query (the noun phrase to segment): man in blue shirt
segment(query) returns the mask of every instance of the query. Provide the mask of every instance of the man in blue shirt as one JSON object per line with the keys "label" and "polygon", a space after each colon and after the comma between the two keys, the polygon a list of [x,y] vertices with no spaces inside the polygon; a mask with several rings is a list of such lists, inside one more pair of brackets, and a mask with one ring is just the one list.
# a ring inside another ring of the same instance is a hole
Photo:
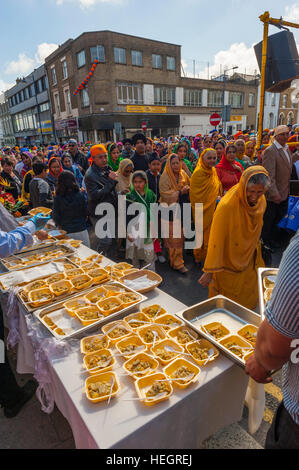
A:
{"label": "man in blue shirt", "polygon": [[278,409],[267,436],[266,443],[266,449],[299,449],[299,230],[285,252],[281,262],[279,271],[271,299],[266,307],[265,314],[266,318],[259,328],[254,355],[246,362],[246,371],[257,383],[271,383],[270,371],[282,368],[282,380],[283,400]]}
{"label": "man in blue shirt", "polygon": [[[6,348],[5,351],[4,363],[0,363],[0,404],[4,409],[4,414],[8,419],[16,416],[27,401],[29,401],[35,392],[37,385],[35,381],[31,380],[22,388],[17,385],[15,378],[8,361]],[[10,232],[0,231],[0,258],[7,257],[33,243],[33,236],[34,232],[42,241],[48,235],[42,230],[51,217],[45,217],[40,213],[27,222],[24,226],[16,228]],[[3,314],[0,306],[0,348],[4,341],[4,333]],[[1,360],[1,350],[0,352],[0,362]]]}

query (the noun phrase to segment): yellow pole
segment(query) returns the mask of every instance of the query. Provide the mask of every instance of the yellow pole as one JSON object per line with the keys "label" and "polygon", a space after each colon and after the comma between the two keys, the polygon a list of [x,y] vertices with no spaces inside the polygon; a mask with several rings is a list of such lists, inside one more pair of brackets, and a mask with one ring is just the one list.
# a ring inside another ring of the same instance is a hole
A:
{"label": "yellow pole", "polygon": [[262,52],[261,80],[260,91],[260,99],[259,118],[258,135],[257,144],[258,148],[260,147],[262,138],[264,111],[265,86],[266,61],[267,59],[267,43],[268,39],[269,21],[269,16],[270,18],[269,12],[265,12],[260,18],[264,23],[263,45]]}

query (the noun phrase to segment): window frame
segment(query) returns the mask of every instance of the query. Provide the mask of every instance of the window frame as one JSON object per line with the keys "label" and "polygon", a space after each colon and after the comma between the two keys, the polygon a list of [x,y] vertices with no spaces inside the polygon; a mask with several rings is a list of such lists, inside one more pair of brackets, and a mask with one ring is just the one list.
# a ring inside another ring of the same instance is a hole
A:
{"label": "window frame", "polygon": [[56,114],[59,118],[61,115],[61,108],[60,104],[59,93],[55,93],[54,95],[55,107]]}
{"label": "window frame", "polygon": [[[69,117],[72,113],[72,110],[71,97],[69,88],[64,90],[65,102],[67,114]],[[69,97],[69,101],[68,99]]]}
{"label": "window frame", "polygon": [[123,82],[116,82],[116,88],[117,100],[118,104],[123,105],[144,105],[143,85],[139,83]]}
{"label": "window frame", "polygon": [[[77,52],[76,56],[77,60],[77,68],[79,69],[85,66],[86,64],[86,58],[85,49],[80,50],[82,51]],[[82,58],[84,54],[84,63],[80,64],[79,63],[79,57],[82,55]]]}
{"label": "window frame", "polygon": [[53,86],[57,85],[57,78],[56,69],[54,66],[51,70],[52,80],[52,84]]}
{"label": "window frame", "polygon": [[[174,87],[159,86],[155,86],[154,89],[154,104],[158,106],[176,106],[176,88]],[[158,98],[157,96],[158,92],[160,96]]]}
{"label": "window frame", "polygon": [[[128,64],[127,63],[126,49],[125,48],[115,47],[114,48],[114,63],[124,65]],[[116,55],[116,51],[124,51],[124,60],[125,60],[124,62],[116,60],[117,59]]]}
{"label": "window frame", "polygon": [[[248,102],[248,106],[250,107],[254,107],[255,105],[255,94],[253,93],[249,93]],[[252,97],[252,101],[251,99]]]}
{"label": "window frame", "polygon": [[[166,70],[169,71],[176,71],[176,58],[173,56],[167,56],[166,59]],[[170,68],[169,65],[169,61],[170,59],[174,61],[174,68]]]}
{"label": "window frame", "polygon": [[[105,54],[105,47],[102,45],[98,45],[94,46],[91,46],[90,49],[90,55],[92,64],[93,63],[97,57],[100,63],[104,63],[106,61]],[[98,53],[100,47],[103,51],[103,57],[102,59]],[[92,49],[96,49],[96,55],[93,59]]]}
{"label": "window frame", "polygon": [[68,70],[67,63],[66,59],[62,61],[62,65],[63,77],[64,80],[68,79]]}
{"label": "window frame", "polygon": [[[201,107],[202,105],[202,89],[192,89],[184,88],[184,106],[189,107]],[[194,99],[196,95],[197,93],[197,100]],[[188,97],[188,100],[186,95],[190,95]],[[192,101],[192,97],[193,99],[193,104]]]}
{"label": "window frame", "polygon": [[[138,50],[131,50],[131,57],[132,65],[138,67],[143,67],[143,52]],[[134,52],[135,54],[135,59],[139,58],[137,57],[141,58],[141,63],[137,63],[138,61],[137,59],[135,64],[134,61]]]}
{"label": "window frame", "polygon": [[[162,70],[163,68],[163,58],[161,54],[154,54],[153,52],[152,57],[152,67],[153,69]],[[157,59],[159,57],[161,60],[161,65],[160,67],[155,65],[154,64],[154,58]]]}
{"label": "window frame", "polygon": [[[223,91],[221,90],[217,90],[213,89],[215,90],[208,90],[208,101],[207,106],[210,107],[218,107],[223,106]],[[214,98],[211,102],[210,98],[212,94],[215,94],[216,98],[217,97],[215,101]],[[219,97],[220,99],[220,100],[218,99]]]}
{"label": "window frame", "polygon": [[[81,106],[82,108],[86,108],[90,106],[90,100],[87,87],[81,90]],[[88,100],[88,105],[86,100],[86,104],[84,101],[84,96],[86,96],[87,94]]]}
{"label": "window frame", "polygon": [[[242,92],[234,92],[230,91],[229,94],[229,103],[231,106],[231,108],[238,109],[242,109],[244,106],[244,93]],[[238,96],[237,95],[242,98],[241,100],[241,104],[235,104],[234,101],[234,97]]]}

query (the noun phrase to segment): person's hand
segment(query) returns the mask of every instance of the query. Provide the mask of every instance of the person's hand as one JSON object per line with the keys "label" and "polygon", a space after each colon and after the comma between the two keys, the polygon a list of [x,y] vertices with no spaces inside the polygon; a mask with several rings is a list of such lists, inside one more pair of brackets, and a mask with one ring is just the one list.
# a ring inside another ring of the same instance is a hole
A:
{"label": "person's hand", "polygon": [[133,243],[134,241],[134,239],[132,235],[128,235],[127,237],[130,242]]}
{"label": "person's hand", "polygon": [[35,236],[41,241],[43,241],[47,239],[48,239],[48,234],[45,230],[41,230],[36,232],[35,231]]}
{"label": "person's hand", "polygon": [[233,168],[241,172],[242,172],[242,170],[238,165],[234,164],[233,165],[232,164]]}
{"label": "person's hand", "polygon": [[211,273],[204,273],[198,281],[202,286],[203,287],[208,287],[212,280],[213,274]]}
{"label": "person's hand", "polygon": [[272,382],[272,377],[269,377],[269,371],[268,371],[262,366],[258,363],[254,355],[252,355],[247,361],[245,365],[245,371],[247,375],[248,375],[258,383],[262,383],[264,384]]}
{"label": "person's hand", "polygon": [[81,187],[80,190],[80,192],[84,193],[85,192],[85,188]]}
{"label": "person's hand", "polygon": [[111,171],[110,171],[108,176],[109,176],[110,179],[115,180],[116,180],[118,176],[115,172]]}
{"label": "person's hand", "polygon": [[183,195],[188,193],[190,188],[189,187],[188,185],[187,185],[183,187],[181,191],[182,196]]}
{"label": "person's hand", "polygon": [[51,218],[50,216],[44,216],[43,213],[39,213],[29,220],[30,221],[32,221],[35,225],[36,231],[39,231],[43,229],[47,223]]}
{"label": "person's hand", "polygon": [[280,195],[278,195],[273,198],[273,202],[276,204],[280,204],[282,201],[282,197],[281,199]]}

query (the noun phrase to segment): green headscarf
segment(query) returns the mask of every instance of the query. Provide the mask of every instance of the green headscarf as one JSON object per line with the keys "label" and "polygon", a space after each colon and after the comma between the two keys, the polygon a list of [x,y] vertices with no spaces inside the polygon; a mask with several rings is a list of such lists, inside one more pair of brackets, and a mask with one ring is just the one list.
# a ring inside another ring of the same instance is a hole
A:
{"label": "green headscarf", "polygon": [[113,160],[111,156],[111,149],[112,145],[116,145],[117,148],[117,145],[112,143],[113,144],[108,145],[107,151],[108,153],[108,166],[110,166],[113,171],[116,172],[118,170],[120,162],[123,159],[120,155],[116,163]]}
{"label": "green headscarf", "polygon": [[[153,191],[149,189],[148,184],[148,179],[145,172],[140,170],[135,172],[132,177],[132,183],[130,187],[130,193],[127,194],[126,198],[128,202],[136,203],[137,202],[143,204],[146,208],[147,216],[147,220],[148,240],[149,238],[150,228],[150,224],[152,217],[150,206],[151,204],[156,202],[156,195]],[[134,189],[134,179],[139,176],[146,182],[146,184],[144,189],[145,195],[143,196]]]}
{"label": "green headscarf", "polygon": [[[194,169],[195,168],[193,168],[191,163],[187,157],[186,156],[183,160],[185,163],[190,172],[193,173]],[[175,145],[173,152],[177,154],[178,152],[177,153],[178,149],[178,146],[183,143],[185,142],[182,141]],[[187,143],[188,145],[188,142]]]}

